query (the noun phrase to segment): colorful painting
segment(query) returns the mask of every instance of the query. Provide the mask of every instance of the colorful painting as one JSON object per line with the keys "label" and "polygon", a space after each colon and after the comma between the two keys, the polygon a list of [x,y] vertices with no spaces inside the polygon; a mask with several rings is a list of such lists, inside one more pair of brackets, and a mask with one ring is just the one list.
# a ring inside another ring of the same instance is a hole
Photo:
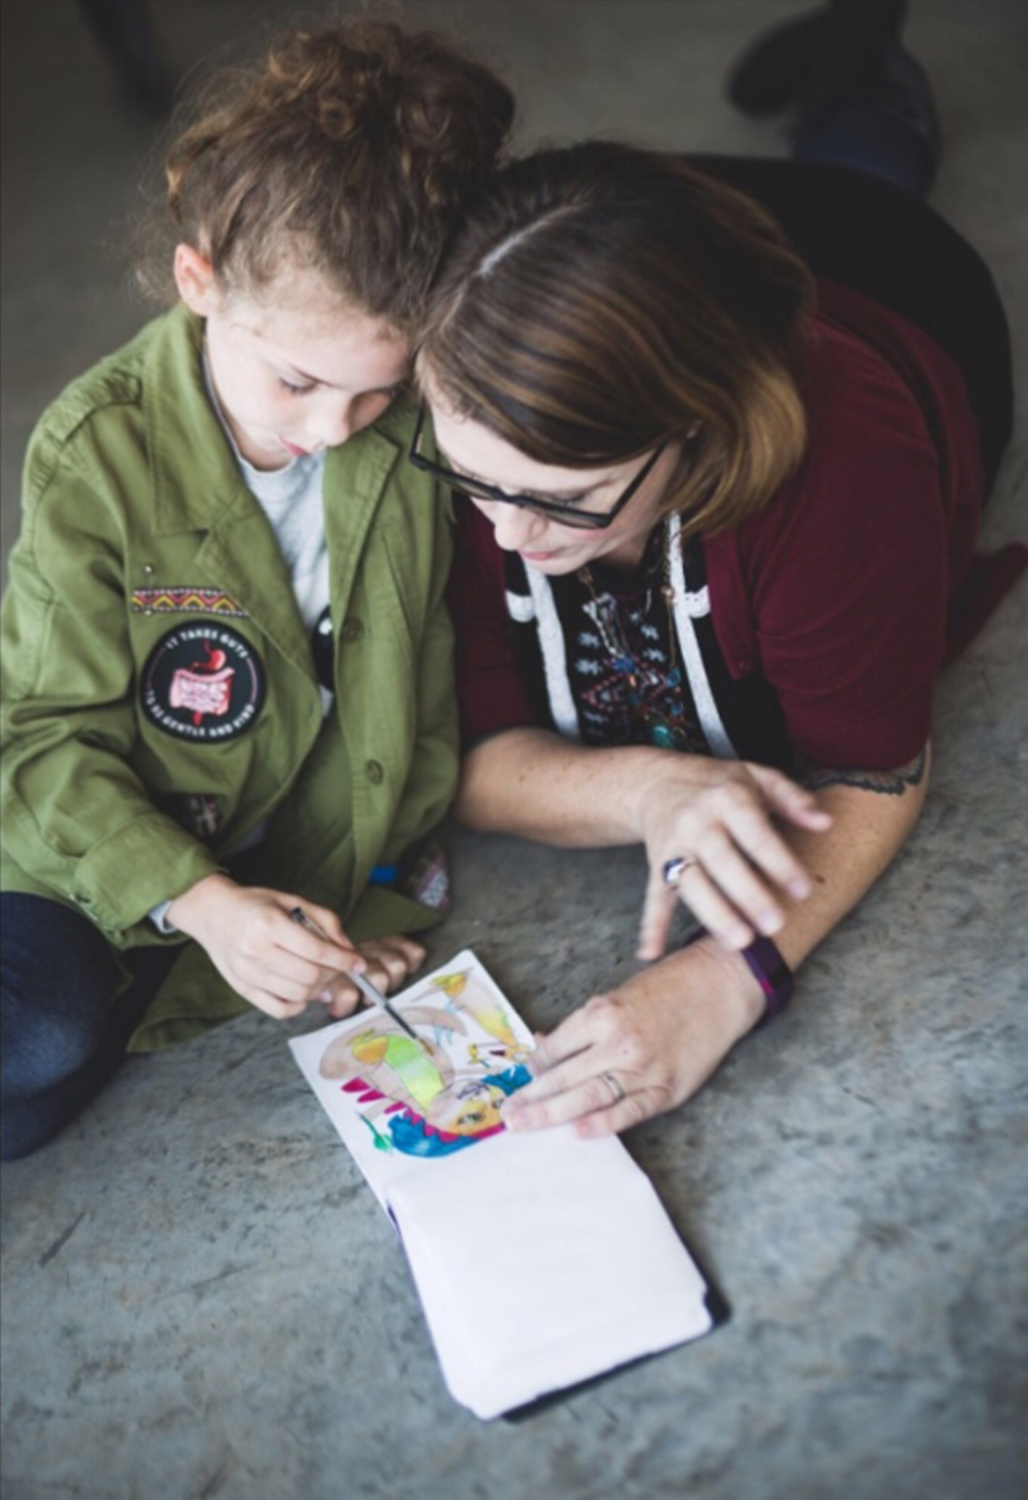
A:
{"label": "colorful painting", "polygon": [[531,1080],[527,1061],[533,1046],[531,1035],[474,954],[466,949],[450,963],[395,997],[391,1003],[415,1034],[412,1038],[384,1012],[369,1008],[348,1019],[291,1041],[297,1060],[376,1192],[410,1158],[429,1161],[450,1156],[502,1131],[502,1101]]}

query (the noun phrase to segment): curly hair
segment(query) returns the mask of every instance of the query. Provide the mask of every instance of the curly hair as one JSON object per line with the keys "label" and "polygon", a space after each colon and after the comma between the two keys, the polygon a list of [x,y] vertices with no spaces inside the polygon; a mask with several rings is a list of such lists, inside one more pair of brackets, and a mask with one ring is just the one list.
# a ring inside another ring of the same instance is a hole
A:
{"label": "curly hair", "polygon": [[168,206],[179,234],[210,258],[216,275],[226,290],[267,288],[285,260],[314,269],[341,298],[407,332],[416,325],[436,266],[459,213],[492,169],[514,118],[514,97],[493,73],[430,32],[406,32],[393,21],[354,17],[320,34],[296,28],[280,35],[256,68],[221,72],[204,86],[199,116],[172,144],[164,161]]}

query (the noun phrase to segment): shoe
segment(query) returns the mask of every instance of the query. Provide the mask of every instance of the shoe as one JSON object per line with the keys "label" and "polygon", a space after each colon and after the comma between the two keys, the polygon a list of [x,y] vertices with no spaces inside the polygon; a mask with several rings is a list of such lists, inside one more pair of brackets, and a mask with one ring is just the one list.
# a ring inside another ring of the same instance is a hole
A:
{"label": "shoe", "polygon": [[865,92],[879,81],[886,51],[899,38],[909,7],[909,0],[831,0],[821,9],[771,29],[749,47],[728,75],[726,89],[729,99],[743,113],[756,116],[777,113],[808,102],[821,93]]}
{"label": "shoe", "polygon": [[819,94],[798,111],[791,133],[793,156],[801,160],[829,161],[867,171],[888,180],[921,197],[926,197],[933,184],[942,147],[941,132],[932,90],[925,70],[909,52],[897,43],[887,50],[878,82],[865,89]]}

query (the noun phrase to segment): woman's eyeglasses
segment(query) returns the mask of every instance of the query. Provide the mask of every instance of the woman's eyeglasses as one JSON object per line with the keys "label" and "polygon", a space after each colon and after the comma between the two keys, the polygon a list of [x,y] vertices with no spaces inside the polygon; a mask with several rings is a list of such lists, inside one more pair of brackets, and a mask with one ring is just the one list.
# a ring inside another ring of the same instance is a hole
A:
{"label": "woman's eyeglasses", "polygon": [[509,504],[552,517],[565,526],[583,529],[603,529],[608,528],[644,482],[667,445],[664,441],[654,451],[611,508],[601,512],[587,510],[579,505],[508,492],[425,458],[419,450],[426,416],[426,406],[422,402],[408,456],[413,465],[443,481],[456,491],[473,499]]}

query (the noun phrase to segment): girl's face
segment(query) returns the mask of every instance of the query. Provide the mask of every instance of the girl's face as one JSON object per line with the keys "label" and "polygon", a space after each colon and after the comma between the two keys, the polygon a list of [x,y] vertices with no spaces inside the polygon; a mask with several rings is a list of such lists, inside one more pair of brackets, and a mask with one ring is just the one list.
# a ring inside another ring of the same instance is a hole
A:
{"label": "girl's face", "polygon": [[[633,566],[641,560],[649,535],[658,520],[664,490],[678,462],[681,446],[670,443],[638,490],[608,528],[591,530],[571,528],[549,515],[503,502],[478,499],[472,501],[493,525],[498,546],[516,552],[534,568],[550,576],[566,575],[600,558],[612,563]],[[610,510],[647,461],[649,454],[599,468],[571,469],[542,464],[528,457],[480,424],[458,416],[429,395],[437,444],[447,463],[456,470],[508,492],[567,503],[580,503],[590,511]]]}
{"label": "girl's face", "polygon": [[218,286],[209,262],[189,245],[178,246],[174,267],[180,294],[190,309],[206,320],[206,344],[211,377],[223,415],[244,458],[261,471],[281,468],[298,456],[337,446],[382,415],[407,376],[410,346],[388,323],[339,304],[312,270],[292,272],[254,298],[240,293],[226,294]]}

